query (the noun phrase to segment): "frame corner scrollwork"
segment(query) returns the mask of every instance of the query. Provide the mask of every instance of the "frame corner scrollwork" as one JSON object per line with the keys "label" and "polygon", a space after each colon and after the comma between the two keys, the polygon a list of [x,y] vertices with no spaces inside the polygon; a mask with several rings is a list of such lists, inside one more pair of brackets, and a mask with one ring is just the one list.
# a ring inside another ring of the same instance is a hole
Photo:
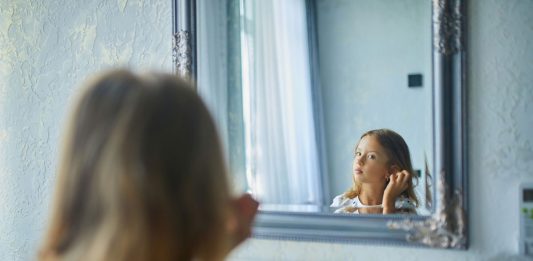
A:
{"label": "frame corner scrollwork", "polygon": [[447,193],[448,189],[443,172],[440,176],[437,186],[439,189],[440,199],[438,210],[428,219],[420,221],[414,221],[410,219],[406,219],[399,221],[390,220],[387,225],[390,229],[407,231],[406,240],[410,242],[420,243],[431,247],[444,248],[467,249],[466,226],[465,211],[463,207],[463,197],[462,190],[456,189],[451,197]]}
{"label": "frame corner scrollwork", "polygon": [[173,34],[173,43],[172,50],[174,69],[177,74],[183,77],[188,77],[191,75],[192,57],[192,50],[190,36],[190,31],[180,30]]}
{"label": "frame corner scrollwork", "polygon": [[196,0],[173,0],[172,3],[173,14],[172,12],[173,21],[172,44],[172,60],[174,72],[181,77],[191,80],[196,80],[196,10]]}

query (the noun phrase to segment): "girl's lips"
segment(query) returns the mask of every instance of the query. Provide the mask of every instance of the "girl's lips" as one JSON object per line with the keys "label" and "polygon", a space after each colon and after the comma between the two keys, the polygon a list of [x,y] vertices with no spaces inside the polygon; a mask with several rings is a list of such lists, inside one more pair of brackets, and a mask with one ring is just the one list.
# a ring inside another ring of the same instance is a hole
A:
{"label": "girl's lips", "polygon": [[362,174],[362,170],[358,168],[354,170],[354,173],[357,174]]}

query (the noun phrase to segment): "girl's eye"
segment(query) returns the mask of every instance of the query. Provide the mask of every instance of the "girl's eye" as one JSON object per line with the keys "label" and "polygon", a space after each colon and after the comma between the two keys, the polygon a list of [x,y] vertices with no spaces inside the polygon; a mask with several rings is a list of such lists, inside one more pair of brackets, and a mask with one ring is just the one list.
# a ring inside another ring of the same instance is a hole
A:
{"label": "girl's eye", "polygon": [[368,159],[375,160],[376,159],[376,155],[372,154],[369,154],[368,157]]}
{"label": "girl's eye", "polygon": [[356,152],[355,155],[356,156],[358,157],[361,156],[361,152]]}

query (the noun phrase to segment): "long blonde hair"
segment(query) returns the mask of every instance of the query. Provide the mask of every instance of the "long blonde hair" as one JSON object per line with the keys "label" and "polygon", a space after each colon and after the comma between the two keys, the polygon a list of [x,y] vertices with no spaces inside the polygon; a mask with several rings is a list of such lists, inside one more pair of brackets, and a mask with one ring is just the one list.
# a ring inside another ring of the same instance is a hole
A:
{"label": "long blonde hair", "polygon": [[[418,179],[413,170],[410,155],[409,149],[404,139],[397,133],[389,129],[377,129],[368,131],[360,137],[359,141],[367,136],[375,137],[379,144],[383,147],[388,158],[388,166],[396,165],[402,170],[407,170],[411,175],[411,179],[408,185],[408,187],[401,195],[408,198],[413,201],[414,205],[418,208],[419,202],[414,189],[415,185],[413,181]],[[361,184],[354,179],[352,185],[344,195],[349,198],[355,198],[361,193]],[[357,149],[358,144],[356,144],[354,151]]]}
{"label": "long blonde hair", "polygon": [[218,136],[212,119],[203,103],[194,91],[192,85],[172,75],[160,74],[136,75],[128,71],[121,70],[108,73],[89,84],[83,92],[70,119],[59,168],[51,221],[39,256],[41,260],[189,260],[197,258],[203,260],[221,260],[229,250],[229,238],[226,228],[229,215],[228,206],[230,199],[227,173]]}

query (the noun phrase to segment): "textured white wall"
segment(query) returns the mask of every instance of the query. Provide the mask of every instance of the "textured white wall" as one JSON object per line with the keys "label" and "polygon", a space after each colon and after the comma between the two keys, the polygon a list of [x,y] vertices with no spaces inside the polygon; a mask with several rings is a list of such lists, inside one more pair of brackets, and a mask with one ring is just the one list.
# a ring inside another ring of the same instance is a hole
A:
{"label": "textured white wall", "polygon": [[[140,69],[147,68],[170,70],[171,42],[170,1],[88,1],[82,4],[75,1],[18,1],[0,0],[0,259],[5,260],[27,260],[33,257],[44,226],[51,193],[60,133],[68,103],[78,84],[86,75],[103,68],[119,65]],[[470,214],[471,248],[467,251],[432,250],[401,247],[258,240],[250,240],[234,253],[232,260],[501,260],[518,251],[518,199],[517,190],[520,182],[533,181],[533,102],[533,50],[533,2],[521,0],[494,0],[478,1],[472,0],[468,7],[469,35],[469,83],[468,87],[470,180]]]}
{"label": "textured white wall", "polygon": [[46,222],[54,178],[59,140],[69,102],[80,83],[87,75],[105,68],[120,66],[141,70],[148,69],[171,70],[171,1],[126,0],[110,1],[72,1],[68,0],[24,1],[0,0],[0,260],[25,260],[34,258],[36,249]]}
{"label": "textured white wall", "polygon": [[469,147],[468,152],[469,161],[470,217],[471,248],[467,251],[435,250],[400,247],[320,243],[307,243],[287,241],[250,240],[234,253],[233,260],[434,260],[509,260],[511,256],[518,253],[519,220],[518,203],[518,190],[520,182],[533,182],[533,15],[533,1],[515,0],[502,1],[498,0],[470,0],[468,6],[468,124]]}

